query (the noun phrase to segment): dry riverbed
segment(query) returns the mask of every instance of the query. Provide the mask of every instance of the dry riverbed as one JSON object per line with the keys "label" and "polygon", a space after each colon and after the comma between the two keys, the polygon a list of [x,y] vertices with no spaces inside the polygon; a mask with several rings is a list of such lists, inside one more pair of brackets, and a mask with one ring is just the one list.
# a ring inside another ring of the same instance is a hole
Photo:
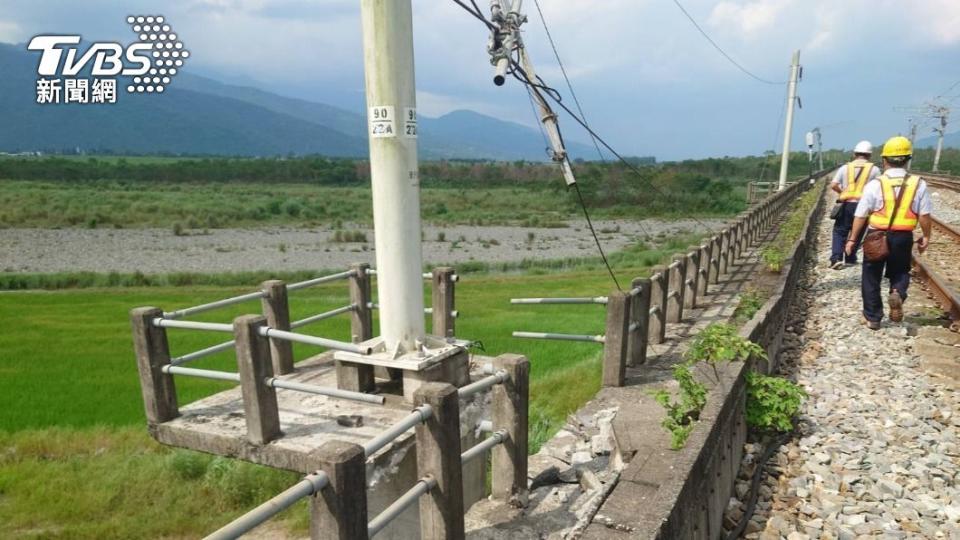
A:
{"label": "dry riverbed", "polygon": [[[341,233],[328,229],[299,229],[289,228],[188,230],[177,236],[169,229],[7,229],[0,231],[0,272],[73,272],[77,271],[165,273],[174,272],[220,272],[270,270],[283,271],[342,268],[353,262],[374,262],[373,230],[347,225]],[[552,259],[596,256],[596,247],[584,221],[571,221],[566,228],[544,228],[497,226],[425,226],[423,249],[425,262],[429,264],[454,264],[472,261],[493,263],[516,262],[526,259]],[[702,226],[691,220],[666,221],[662,220],[626,221],[596,221],[595,226],[606,250],[612,252],[639,241],[654,242],[678,233],[704,231]],[[363,233],[367,241],[341,241],[355,231]],[[723,220],[700,220],[710,227],[721,228]]]}

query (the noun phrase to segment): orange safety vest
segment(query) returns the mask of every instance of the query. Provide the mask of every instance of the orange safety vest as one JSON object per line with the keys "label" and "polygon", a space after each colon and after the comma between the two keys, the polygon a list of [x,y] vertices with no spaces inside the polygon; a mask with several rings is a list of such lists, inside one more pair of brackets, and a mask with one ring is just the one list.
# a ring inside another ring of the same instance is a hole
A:
{"label": "orange safety vest", "polygon": [[[883,198],[883,204],[881,208],[871,213],[869,220],[869,226],[874,229],[898,231],[913,231],[918,224],[918,215],[912,211],[912,203],[919,185],[919,177],[911,175],[905,178],[892,178],[882,175],[879,179],[881,186]],[[891,223],[891,213],[896,203],[895,187],[900,187],[904,191],[899,208]]]}
{"label": "orange safety vest", "polygon": [[857,159],[847,164],[847,184],[845,188],[838,198],[840,201],[849,202],[857,202],[862,196],[864,187],[869,179],[874,166],[870,161]]}

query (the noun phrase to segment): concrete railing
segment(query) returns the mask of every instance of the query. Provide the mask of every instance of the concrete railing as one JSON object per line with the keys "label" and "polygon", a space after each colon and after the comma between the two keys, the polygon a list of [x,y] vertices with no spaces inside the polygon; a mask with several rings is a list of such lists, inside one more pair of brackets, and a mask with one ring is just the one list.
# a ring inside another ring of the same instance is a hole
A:
{"label": "concrete railing", "polygon": [[[425,383],[414,395],[414,411],[362,446],[340,441],[328,441],[313,452],[317,470],[290,488],[210,535],[209,539],[230,539],[239,537],[300,500],[310,496],[310,536],[316,539],[367,539],[377,534],[408,507],[419,504],[421,538],[428,540],[463,538],[465,533],[463,466],[488,453],[492,453],[491,496],[511,504],[522,504],[526,501],[527,483],[529,363],[524,356],[500,355],[484,370],[493,373],[459,389],[447,383]],[[418,481],[378,515],[370,519],[367,510],[367,476],[366,461],[411,428],[415,430],[416,458]],[[489,436],[471,448],[462,451],[460,400],[472,401],[478,393],[491,391],[491,420],[481,422]]]}
{"label": "concrete railing", "polygon": [[[247,415],[248,437],[251,441],[268,442],[279,435],[275,389],[279,388],[369,403],[383,403],[383,397],[365,393],[370,385],[342,389],[298,383],[279,378],[295,372],[292,345],[298,343],[368,355],[370,348],[360,345],[373,337],[371,278],[376,272],[362,262],[343,272],[290,284],[277,280],[264,281],[259,291],[168,312],[155,307],[134,308],[130,314],[142,393],[148,424],[154,425],[174,419],[179,415],[174,375],[235,382],[241,386],[243,399],[259,414]],[[342,280],[348,280],[351,304],[291,322],[288,292]],[[423,276],[433,281],[433,307],[427,308],[433,319],[434,331],[440,331],[443,337],[453,337],[455,330],[455,284],[459,279],[452,268],[443,267]],[[234,334],[234,339],[176,357],[170,356],[167,329],[181,329]],[[350,313],[352,342],[347,342],[297,333],[292,330],[323,320]],[[239,316],[231,324],[182,320],[186,317],[251,301],[261,299],[262,315]],[[238,372],[231,372],[185,367],[186,363],[229,349],[236,350]]]}
{"label": "concrete railing", "polygon": [[698,306],[709,291],[709,285],[718,283],[720,275],[726,274],[737,259],[773,225],[797,196],[812,185],[812,181],[823,176],[827,171],[822,171],[791,184],[782,191],[770,195],[698,246],[692,246],[686,252],[673,255],[670,265],[653,267],[648,277],[639,277],[633,280],[629,291],[612,291],[606,296],[575,298],[513,298],[511,304],[594,304],[606,306],[604,334],[570,334],[521,331],[513,332],[513,336],[523,338],[593,342],[603,344],[603,364],[602,385],[607,386],[621,386],[625,384],[626,368],[645,363],[648,344],[661,344],[665,339],[667,324],[682,321],[684,311]]}

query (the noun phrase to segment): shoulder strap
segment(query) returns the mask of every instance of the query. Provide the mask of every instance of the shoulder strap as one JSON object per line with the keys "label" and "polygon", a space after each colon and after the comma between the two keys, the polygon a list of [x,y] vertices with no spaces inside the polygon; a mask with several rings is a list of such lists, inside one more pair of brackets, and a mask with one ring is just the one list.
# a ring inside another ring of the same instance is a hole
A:
{"label": "shoulder strap", "polygon": [[[903,183],[900,187],[900,190],[896,198],[895,204],[889,220],[887,230],[889,231],[896,216],[902,200],[904,194],[907,189],[909,181],[912,177],[909,175],[905,175]],[[911,201],[912,204],[912,198]]]}

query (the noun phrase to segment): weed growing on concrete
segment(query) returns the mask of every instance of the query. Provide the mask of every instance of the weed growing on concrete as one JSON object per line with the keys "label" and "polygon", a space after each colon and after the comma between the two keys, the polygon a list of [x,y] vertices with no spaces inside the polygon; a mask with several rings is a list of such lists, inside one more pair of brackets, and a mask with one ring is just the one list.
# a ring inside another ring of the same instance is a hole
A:
{"label": "weed growing on concrete", "polygon": [[770,296],[758,290],[748,290],[740,296],[738,305],[733,314],[734,321],[741,324],[753,318]]}
{"label": "weed growing on concrete", "polygon": [[715,379],[719,383],[719,376],[716,365],[721,362],[746,361],[752,357],[759,358],[766,358],[766,354],[763,348],[747,339],[740,336],[736,327],[732,325],[723,323],[714,323],[703,329],[694,339],[690,347],[685,354],[685,358],[691,363],[705,362],[713,368]]}
{"label": "weed growing on concrete", "polygon": [[695,380],[689,364],[677,364],[673,370],[673,374],[679,385],[679,401],[673,401],[669,392],[662,389],[655,392],[653,398],[666,409],[667,414],[661,425],[671,433],[671,448],[677,450],[683,447],[701,411],[706,403],[707,389],[703,384]]}
{"label": "weed growing on concrete", "polygon": [[768,376],[754,372],[749,372],[746,376],[747,385],[746,418],[749,425],[757,429],[787,432],[793,428],[792,419],[798,412],[803,399],[808,395],[799,385],[782,377]]}

